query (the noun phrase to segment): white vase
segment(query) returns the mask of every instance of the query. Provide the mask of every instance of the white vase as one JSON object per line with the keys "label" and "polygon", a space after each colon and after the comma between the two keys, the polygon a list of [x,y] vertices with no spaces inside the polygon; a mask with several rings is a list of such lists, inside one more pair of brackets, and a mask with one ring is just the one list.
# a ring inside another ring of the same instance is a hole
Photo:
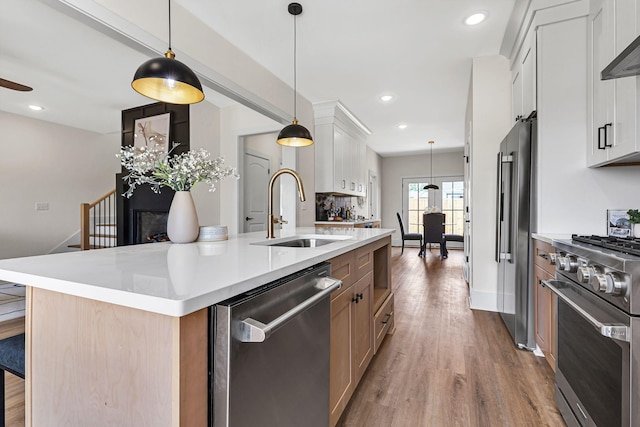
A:
{"label": "white vase", "polygon": [[197,239],[199,232],[199,226],[197,214],[194,202],[190,191],[176,191],[170,207],[167,223],[167,233],[170,240],[175,243],[189,243],[193,242]]}
{"label": "white vase", "polygon": [[633,236],[637,238],[640,238],[640,223],[635,223],[637,224],[633,224]]}

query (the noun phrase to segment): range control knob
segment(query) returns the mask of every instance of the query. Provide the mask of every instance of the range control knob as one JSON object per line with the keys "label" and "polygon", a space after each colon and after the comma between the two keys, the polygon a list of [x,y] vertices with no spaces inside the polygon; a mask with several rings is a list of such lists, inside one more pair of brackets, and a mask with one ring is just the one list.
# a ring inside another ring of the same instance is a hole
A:
{"label": "range control knob", "polygon": [[592,267],[583,266],[577,269],[577,278],[579,282],[584,284],[588,284],[592,275]]}
{"label": "range control knob", "polygon": [[606,275],[601,273],[596,273],[591,281],[592,289],[597,292],[606,292],[607,286],[607,280]]}
{"label": "range control knob", "polygon": [[616,296],[621,295],[626,292],[626,287],[622,278],[618,274],[614,273],[607,273],[605,274],[607,285],[605,292],[606,294],[610,294]]}
{"label": "range control knob", "polygon": [[558,255],[557,253],[549,253],[547,258],[550,265],[555,265],[557,261]]}
{"label": "range control knob", "polygon": [[562,268],[564,271],[571,272],[576,272],[579,266],[578,261],[576,257],[571,255],[566,255],[568,256],[564,257],[564,261],[562,264]]}
{"label": "range control knob", "polygon": [[555,266],[556,270],[563,271],[565,268],[566,263],[567,265],[567,258],[564,256],[563,256],[560,255],[556,257],[556,261]]}

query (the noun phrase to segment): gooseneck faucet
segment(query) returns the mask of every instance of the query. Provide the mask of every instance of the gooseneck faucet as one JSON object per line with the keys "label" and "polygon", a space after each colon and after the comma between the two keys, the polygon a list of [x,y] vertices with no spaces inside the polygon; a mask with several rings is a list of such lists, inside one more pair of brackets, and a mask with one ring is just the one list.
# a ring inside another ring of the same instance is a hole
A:
{"label": "gooseneck faucet", "polygon": [[273,215],[273,189],[276,178],[284,174],[289,174],[293,176],[297,182],[300,201],[303,202],[306,200],[303,186],[301,178],[297,172],[288,168],[283,168],[276,171],[271,178],[268,187],[268,225],[267,223],[268,231],[267,238],[271,239],[274,238],[274,224],[281,223],[287,223],[287,222]]}

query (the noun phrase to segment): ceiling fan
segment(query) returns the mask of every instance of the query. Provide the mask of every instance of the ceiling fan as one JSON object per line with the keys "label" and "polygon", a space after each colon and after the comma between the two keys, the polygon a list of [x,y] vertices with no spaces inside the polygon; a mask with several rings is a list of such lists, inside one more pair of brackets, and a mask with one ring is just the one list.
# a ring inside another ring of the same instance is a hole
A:
{"label": "ceiling fan", "polygon": [[1,78],[0,79],[0,87],[4,87],[10,89],[18,91],[28,92],[34,90],[31,87],[24,85],[8,80]]}

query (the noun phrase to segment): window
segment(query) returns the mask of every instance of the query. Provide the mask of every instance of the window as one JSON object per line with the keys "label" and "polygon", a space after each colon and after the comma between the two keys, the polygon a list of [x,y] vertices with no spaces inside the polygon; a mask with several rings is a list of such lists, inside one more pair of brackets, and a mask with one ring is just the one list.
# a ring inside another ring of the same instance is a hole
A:
{"label": "window", "polygon": [[[434,207],[446,214],[445,234],[463,234],[464,220],[464,184],[462,176],[451,176],[447,177],[434,177],[433,183],[439,186],[440,190],[426,190],[422,189],[431,181],[428,177],[403,178],[403,220],[406,233],[423,233],[422,216],[426,207]],[[431,196],[431,204],[429,201]]]}
{"label": "window", "polygon": [[445,213],[446,217],[445,233],[463,235],[464,215],[464,183],[461,181],[443,181],[441,186],[442,198],[442,212]]}

